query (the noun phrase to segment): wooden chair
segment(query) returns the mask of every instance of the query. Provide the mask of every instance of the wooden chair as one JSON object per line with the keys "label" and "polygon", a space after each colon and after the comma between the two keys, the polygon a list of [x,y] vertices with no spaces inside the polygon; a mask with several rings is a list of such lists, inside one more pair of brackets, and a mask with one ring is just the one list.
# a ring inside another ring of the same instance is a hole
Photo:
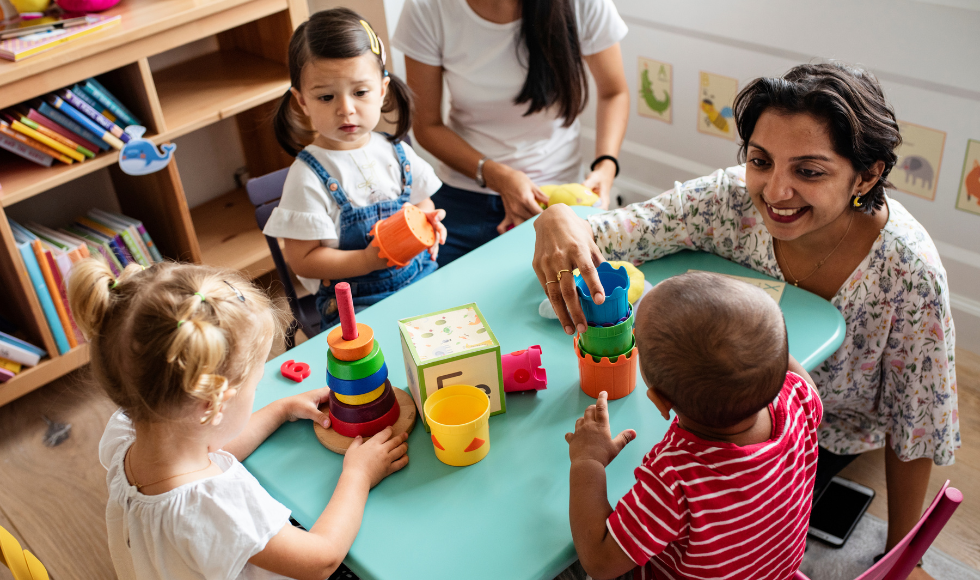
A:
{"label": "wooden chair", "polygon": [[[962,501],[964,495],[957,489],[949,486],[948,479],[929,507],[912,530],[893,548],[868,570],[859,576],[856,580],[905,580],[909,575]],[[810,580],[801,572],[797,571],[793,580]]]}
{"label": "wooden chair", "polygon": [[[280,279],[284,287],[288,302],[296,322],[288,330],[286,336],[286,349],[295,347],[295,332],[300,329],[309,339],[320,332],[320,315],[315,306],[315,297],[311,295],[298,298],[290,273],[276,238],[265,236]],[[260,230],[264,228],[272,212],[279,204],[288,170],[285,168],[269,174],[249,180],[245,186],[250,200],[256,208],[256,219]]]}
{"label": "wooden chair", "polygon": [[22,549],[18,541],[4,528],[0,526],[0,562],[9,568],[15,580],[49,580],[49,576],[45,568],[37,558],[28,550]]}

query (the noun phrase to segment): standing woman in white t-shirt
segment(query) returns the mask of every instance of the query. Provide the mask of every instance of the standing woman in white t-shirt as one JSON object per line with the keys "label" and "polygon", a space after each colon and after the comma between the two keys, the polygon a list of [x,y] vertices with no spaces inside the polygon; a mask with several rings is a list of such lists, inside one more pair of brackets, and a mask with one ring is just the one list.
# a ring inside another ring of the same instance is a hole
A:
{"label": "standing woman in white t-shirt", "polygon": [[[591,170],[583,183],[599,195],[604,208],[608,207],[610,187],[619,169],[617,158],[629,115],[629,95],[619,44],[628,29],[610,0],[407,0],[392,42],[406,54],[406,81],[415,94],[416,113],[413,125],[416,141],[439,160],[437,172],[444,185],[432,199],[436,207],[447,210],[446,226],[452,233],[437,258],[442,266],[541,212],[538,202],[547,200],[537,186],[581,181],[580,125],[578,118],[588,99],[586,64],[597,86],[596,151]],[[444,80],[451,96],[448,123],[443,122],[441,107]]]}

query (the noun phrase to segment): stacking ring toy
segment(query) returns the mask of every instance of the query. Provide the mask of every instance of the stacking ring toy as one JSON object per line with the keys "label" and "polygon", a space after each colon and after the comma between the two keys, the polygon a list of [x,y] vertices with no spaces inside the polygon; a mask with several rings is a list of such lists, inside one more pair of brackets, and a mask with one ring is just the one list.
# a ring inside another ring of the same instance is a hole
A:
{"label": "stacking ring toy", "polygon": [[376,400],[383,395],[388,382],[386,379],[385,383],[380,386],[376,389],[362,395],[356,395],[350,396],[336,393],[332,391],[330,394],[340,402],[346,405],[350,405],[354,406],[359,405],[365,405]]}
{"label": "stacking ring toy", "polygon": [[368,376],[377,372],[385,362],[384,356],[377,341],[373,341],[373,348],[368,356],[352,361],[341,360],[334,356],[332,350],[328,352],[328,360],[327,371],[334,377],[345,380],[354,380]]}
{"label": "stacking ring toy", "polygon": [[373,330],[370,326],[356,322],[357,337],[351,340],[344,340],[342,326],[338,326],[328,333],[327,340],[330,351],[338,360],[347,361],[356,361],[369,355],[372,351],[374,347],[374,335]]}
{"label": "stacking ring toy", "polygon": [[366,377],[355,380],[346,380],[335,377],[328,372],[327,377],[328,386],[336,393],[349,396],[354,395],[363,395],[375,390],[384,383],[388,376],[388,370],[386,364],[382,363],[381,368],[376,372]]}
{"label": "stacking ring toy", "polygon": [[329,411],[340,420],[346,423],[362,423],[372,421],[379,418],[389,411],[391,405],[397,405],[394,392],[389,381],[380,387],[382,394],[372,402],[356,405],[344,403],[336,394],[331,392],[329,400]]}
{"label": "stacking ring toy", "polygon": [[329,414],[331,421],[331,428],[338,433],[347,437],[358,437],[356,436],[369,437],[375,435],[386,427],[394,424],[398,419],[400,412],[400,405],[394,404],[389,411],[379,418],[372,421],[361,423],[348,423],[338,419],[331,410]]}

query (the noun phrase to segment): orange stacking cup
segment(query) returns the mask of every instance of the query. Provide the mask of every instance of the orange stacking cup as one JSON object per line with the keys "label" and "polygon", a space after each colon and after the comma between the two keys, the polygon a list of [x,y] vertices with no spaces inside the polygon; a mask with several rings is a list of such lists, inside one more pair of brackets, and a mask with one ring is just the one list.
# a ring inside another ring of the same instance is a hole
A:
{"label": "orange stacking cup", "polygon": [[379,257],[388,259],[388,267],[396,266],[402,267],[408,264],[415,256],[435,243],[435,232],[424,213],[414,205],[408,205],[384,220],[375,223],[369,234],[375,237],[370,244],[379,248]]}
{"label": "orange stacking cup", "polygon": [[581,388],[589,397],[598,398],[600,391],[607,391],[609,401],[628,396],[635,389],[638,366],[638,351],[635,346],[628,353],[618,356],[616,362],[610,362],[609,358],[603,357],[596,363],[593,356],[582,352],[579,346],[579,336],[574,338],[574,348],[578,361]]}

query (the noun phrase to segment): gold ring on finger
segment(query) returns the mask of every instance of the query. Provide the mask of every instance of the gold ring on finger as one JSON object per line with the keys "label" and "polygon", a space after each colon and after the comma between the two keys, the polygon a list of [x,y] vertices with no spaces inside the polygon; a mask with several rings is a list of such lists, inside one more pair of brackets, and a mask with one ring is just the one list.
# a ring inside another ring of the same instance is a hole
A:
{"label": "gold ring on finger", "polygon": [[571,272],[571,270],[565,269],[561,269],[557,274],[557,282],[560,282],[562,275],[563,272]]}

